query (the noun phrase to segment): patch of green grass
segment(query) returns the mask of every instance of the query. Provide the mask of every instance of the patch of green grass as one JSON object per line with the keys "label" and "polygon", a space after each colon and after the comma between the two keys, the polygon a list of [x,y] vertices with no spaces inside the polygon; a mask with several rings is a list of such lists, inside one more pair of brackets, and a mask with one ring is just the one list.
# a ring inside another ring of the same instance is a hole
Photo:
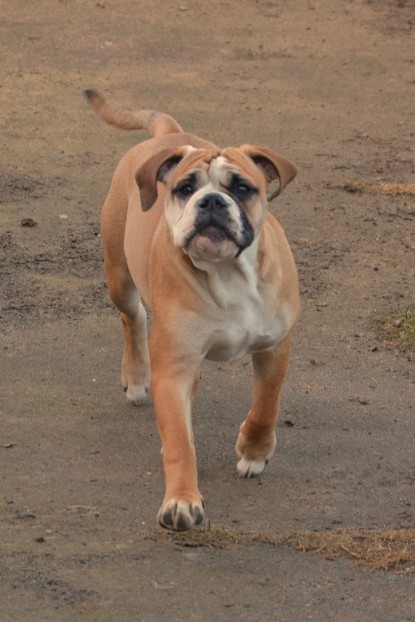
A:
{"label": "patch of green grass", "polygon": [[345,181],[342,187],[345,190],[350,193],[355,193],[362,194],[370,189],[370,184],[366,181],[357,181],[353,179]]}
{"label": "patch of green grass", "polygon": [[395,347],[398,351],[409,354],[415,353],[415,307],[413,308],[408,308],[402,316],[397,318],[392,318],[388,317],[381,322],[382,335],[384,342],[388,345]]}
{"label": "patch of green grass", "polygon": [[212,527],[199,527],[183,532],[177,532],[162,530],[158,530],[148,535],[149,539],[158,539],[162,538],[180,546],[193,548],[200,547],[206,547],[218,549],[226,549],[230,547],[255,543],[270,544],[276,544],[279,540],[277,535],[266,532],[244,532],[232,531],[217,527]]}

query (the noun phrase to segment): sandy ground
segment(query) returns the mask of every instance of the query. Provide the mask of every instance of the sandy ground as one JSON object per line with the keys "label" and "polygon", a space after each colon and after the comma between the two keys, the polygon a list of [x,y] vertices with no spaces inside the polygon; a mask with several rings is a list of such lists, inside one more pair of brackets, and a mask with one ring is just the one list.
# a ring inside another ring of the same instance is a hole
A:
{"label": "sandy ground", "polygon": [[[399,350],[390,337],[401,316],[415,305],[414,196],[384,190],[387,183],[410,184],[414,179],[414,15],[411,0],[356,1],[300,0],[289,3],[265,0],[185,2],[106,0],[7,0],[2,3],[0,72],[3,136],[0,177],[1,344],[0,517],[0,618],[1,622],[95,620],[100,622],[184,620],[355,621],[415,621],[415,578],[408,565],[375,572],[358,566],[345,554],[337,560],[298,550],[286,539],[293,532],[380,529],[411,529],[415,524],[414,395],[414,359],[409,349]],[[87,107],[80,92],[90,86],[126,107],[156,108],[171,113],[187,130],[225,146],[250,142],[275,148],[297,164],[300,174],[271,208],[285,227],[299,267],[303,308],[279,421],[277,454],[260,480],[241,481],[236,477],[234,447],[238,426],[249,407],[251,371],[248,359],[233,365],[206,364],[196,407],[195,424],[201,490],[207,503],[208,528],[219,536],[195,542],[165,537],[154,521],[163,494],[160,449],[151,403],[139,410],[128,405],[119,387],[121,329],[104,284],[98,214],[118,158],[141,137],[104,126]],[[259,536],[274,533],[273,543]],[[243,539],[254,531],[260,539]]]}

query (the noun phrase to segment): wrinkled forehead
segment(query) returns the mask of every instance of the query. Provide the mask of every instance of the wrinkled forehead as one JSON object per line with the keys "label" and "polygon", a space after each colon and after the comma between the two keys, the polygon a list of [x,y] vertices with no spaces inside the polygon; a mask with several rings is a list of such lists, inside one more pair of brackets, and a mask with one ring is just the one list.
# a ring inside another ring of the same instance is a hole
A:
{"label": "wrinkled forehead", "polygon": [[239,149],[231,147],[221,151],[209,151],[198,149],[193,150],[187,154],[177,167],[172,176],[171,182],[174,186],[178,181],[191,175],[209,178],[213,184],[225,184],[230,181],[232,175],[238,175],[249,181],[258,188],[265,187],[265,180],[264,176],[255,164],[252,159]]}
{"label": "wrinkled forehead", "polygon": [[168,180],[173,187],[179,181],[187,177],[191,174],[205,171],[207,175],[211,164],[211,163],[219,154],[221,150],[212,150],[196,149],[190,146],[186,147],[187,151],[186,155],[180,161]]}
{"label": "wrinkled forehead", "polygon": [[209,168],[209,175],[212,180],[216,180],[222,183],[230,180],[235,175],[244,179],[250,182],[257,188],[265,187],[265,179],[263,175],[251,158],[237,148],[227,148],[221,152],[221,154],[212,161]]}

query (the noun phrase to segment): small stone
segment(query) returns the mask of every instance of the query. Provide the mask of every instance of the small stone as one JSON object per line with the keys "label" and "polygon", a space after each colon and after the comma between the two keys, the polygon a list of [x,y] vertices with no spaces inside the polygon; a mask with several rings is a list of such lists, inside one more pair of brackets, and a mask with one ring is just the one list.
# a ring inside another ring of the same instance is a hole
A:
{"label": "small stone", "polygon": [[35,513],[28,511],[24,512],[18,512],[16,515],[17,519],[25,520],[28,519],[35,519],[36,517]]}
{"label": "small stone", "polygon": [[30,218],[23,218],[21,221],[21,226],[23,227],[32,228],[36,226],[37,226],[37,222],[34,219]]}

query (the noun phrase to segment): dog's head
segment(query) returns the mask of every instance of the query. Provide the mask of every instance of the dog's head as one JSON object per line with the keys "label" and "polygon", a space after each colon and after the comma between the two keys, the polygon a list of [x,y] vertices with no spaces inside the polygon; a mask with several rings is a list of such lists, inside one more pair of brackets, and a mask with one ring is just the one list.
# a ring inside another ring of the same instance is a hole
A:
{"label": "dog's head", "polygon": [[296,175],[296,168],[290,161],[268,149],[249,145],[244,145],[238,148],[228,148],[224,150],[206,150],[185,146],[173,151],[168,150],[159,152],[144,164],[137,173],[136,178],[140,193],[142,209],[146,212],[158,198],[157,182],[164,183],[167,193],[165,207],[167,221],[175,244],[195,260],[217,261],[237,256],[255,240],[262,226],[268,201],[277,196]]}

